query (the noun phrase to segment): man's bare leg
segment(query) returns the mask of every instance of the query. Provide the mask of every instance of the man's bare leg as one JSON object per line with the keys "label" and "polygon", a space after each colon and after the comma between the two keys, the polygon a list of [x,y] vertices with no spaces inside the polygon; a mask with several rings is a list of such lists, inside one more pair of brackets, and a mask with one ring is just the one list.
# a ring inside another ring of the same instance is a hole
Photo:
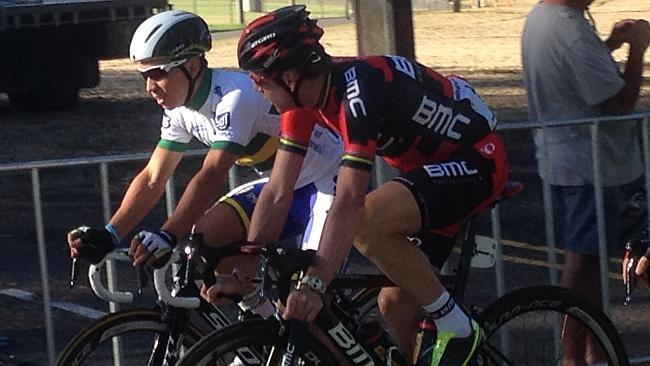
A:
{"label": "man's bare leg", "polygon": [[[562,278],[562,286],[574,292],[580,296],[592,302],[601,306],[601,290],[599,278],[599,261],[597,256],[584,255],[566,250],[565,255],[565,269]],[[592,334],[585,329],[580,323],[571,318],[566,318],[563,329],[563,336],[562,341],[564,348],[564,366],[572,366],[583,365],[601,360],[602,356],[599,347]]]}

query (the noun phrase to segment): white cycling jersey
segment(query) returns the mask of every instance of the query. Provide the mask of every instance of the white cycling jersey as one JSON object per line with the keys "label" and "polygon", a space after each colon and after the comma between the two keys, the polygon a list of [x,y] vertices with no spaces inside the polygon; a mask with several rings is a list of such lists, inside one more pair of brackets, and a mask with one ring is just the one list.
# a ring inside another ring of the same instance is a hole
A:
{"label": "white cycling jersey", "polygon": [[[263,98],[262,94],[256,91],[252,82],[246,74],[239,72],[214,69],[206,69],[196,93],[187,107],[183,106],[165,111],[162,121],[161,132],[161,139],[158,146],[173,151],[185,151],[193,137],[213,149],[227,150],[240,156],[260,155],[261,159],[270,158],[275,150],[269,152],[269,146],[278,146],[270,142],[278,138],[280,129],[278,113],[268,101]],[[334,194],[334,180],[342,154],[342,141],[337,135],[324,128],[316,128],[313,133],[310,144],[296,188],[302,187],[313,182],[319,191],[326,194]]]}

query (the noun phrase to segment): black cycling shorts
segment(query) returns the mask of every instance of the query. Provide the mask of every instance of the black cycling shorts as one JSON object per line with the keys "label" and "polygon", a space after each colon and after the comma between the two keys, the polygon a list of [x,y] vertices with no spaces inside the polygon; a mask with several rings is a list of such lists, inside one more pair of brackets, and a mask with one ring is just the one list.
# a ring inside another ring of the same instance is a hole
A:
{"label": "black cycling shorts", "polygon": [[439,163],[427,165],[405,173],[393,179],[403,184],[413,193],[420,209],[422,221],[421,231],[423,232],[433,229],[442,228],[460,222],[484,201],[492,195],[493,189],[492,174],[495,170],[493,161],[484,158],[474,151],[461,154],[455,154],[449,159]]}

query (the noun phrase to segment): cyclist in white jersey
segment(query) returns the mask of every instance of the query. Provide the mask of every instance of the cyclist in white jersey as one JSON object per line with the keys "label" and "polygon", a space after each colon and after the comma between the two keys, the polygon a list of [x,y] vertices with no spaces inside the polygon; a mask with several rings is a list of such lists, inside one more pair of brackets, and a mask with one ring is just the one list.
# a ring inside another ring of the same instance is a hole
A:
{"label": "cyclist in white jersey", "polygon": [[[279,116],[270,103],[259,94],[246,74],[207,67],[204,55],[211,47],[211,37],[206,24],[200,17],[184,11],[174,10],[154,15],[139,26],[131,41],[130,55],[145,80],[146,89],[164,110],[160,139],[147,165],[132,181],[120,206],[104,228],[79,227],[67,234],[72,257],[83,257],[97,263],[144,218],[159,200],[165,189],[165,184],[174,172],[193,137],[210,148],[201,167],[188,184],[172,216],[157,230],[140,232],[132,239],[130,250],[134,266],[153,265],[165,258],[180,237],[185,237],[191,230],[202,233],[207,245],[220,245],[245,240],[248,222],[263,180],[248,184],[230,193],[213,205],[227,178],[229,169],[236,163],[262,165],[272,159],[278,146]],[[309,168],[304,171],[295,187],[295,219],[284,228],[287,235],[304,231],[303,246],[317,246],[324,217],[332,199],[335,176],[342,149],[341,140],[327,129],[314,130],[313,143],[307,155]]]}

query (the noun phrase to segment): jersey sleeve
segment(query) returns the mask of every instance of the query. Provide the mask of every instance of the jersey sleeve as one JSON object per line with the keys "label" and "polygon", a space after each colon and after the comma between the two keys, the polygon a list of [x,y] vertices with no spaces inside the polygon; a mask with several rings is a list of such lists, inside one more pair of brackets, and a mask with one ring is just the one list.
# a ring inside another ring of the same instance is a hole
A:
{"label": "jersey sleeve", "polygon": [[187,129],[181,114],[173,110],[165,110],[162,118],[161,127],[161,135],[158,143],[158,147],[171,151],[184,152],[187,148],[189,143],[192,138],[192,134]]}
{"label": "jersey sleeve", "polygon": [[240,156],[245,153],[245,148],[254,136],[253,132],[255,123],[259,117],[259,104],[256,98],[245,91],[241,89],[236,89],[225,94],[215,107],[214,127],[214,134],[211,139],[210,149],[214,149],[225,150]]}
{"label": "jersey sleeve", "polygon": [[383,118],[385,102],[381,93],[384,81],[379,71],[366,64],[357,63],[348,68],[344,73],[347,88],[345,96],[342,100],[339,113],[340,129],[344,144],[344,153],[342,159],[343,166],[370,171],[372,169],[377,146],[378,123]]}
{"label": "jersey sleeve", "polygon": [[283,112],[280,117],[281,131],[281,136],[279,149],[299,154],[305,156],[308,150],[312,132],[318,120],[318,115],[313,111],[301,108],[296,108]]}

